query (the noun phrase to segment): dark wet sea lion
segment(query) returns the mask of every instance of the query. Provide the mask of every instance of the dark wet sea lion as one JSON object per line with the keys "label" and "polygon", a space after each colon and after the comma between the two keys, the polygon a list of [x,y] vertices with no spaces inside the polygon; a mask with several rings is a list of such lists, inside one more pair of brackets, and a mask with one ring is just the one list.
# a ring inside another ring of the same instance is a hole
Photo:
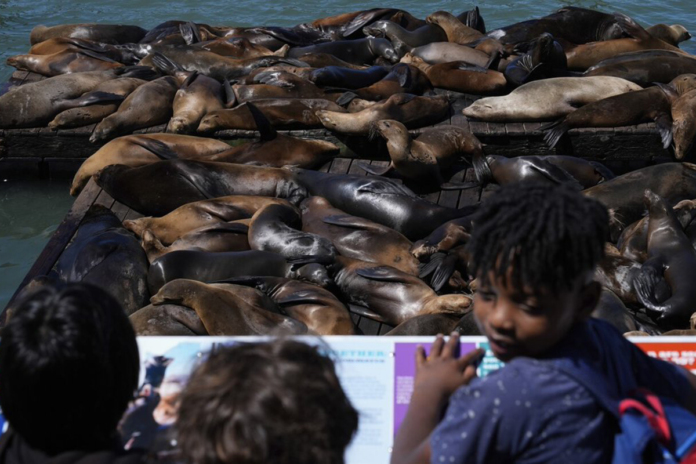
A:
{"label": "dark wet sea lion", "polygon": [[112,70],[88,72],[57,76],[40,81],[26,84],[15,88],[0,97],[0,128],[40,127],[44,126],[63,110],[73,107],[70,102],[67,106],[60,104],[56,105],[56,101],[65,102],[77,98],[90,91],[103,82],[120,77],[134,77],[144,79],[150,79],[155,73],[150,68],[136,67],[123,67]]}
{"label": "dark wet sea lion", "polygon": [[555,77],[567,70],[568,66],[566,54],[561,44],[557,42],[551,34],[545,33],[536,38],[534,42],[534,46],[525,54],[511,61],[505,68],[504,74],[508,82],[512,85],[516,87],[532,81],[551,77]]}
{"label": "dark wet sea lion", "polygon": [[400,122],[392,120],[382,120],[374,123],[373,130],[387,141],[387,147],[391,161],[389,166],[382,171],[362,166],[364,170],[380,176],[393,169],[406,179],[427,183],[444,184],[444,179],[442,174],[456,162],[474,156],[483,157],[483,149],[479,140],[469,131],[461,127],[449,125],[440,125],[426,129],[415,139],[411,138],[407,128]]}
{"label": "dark wet sea lion", "polygon": [[179,86],[175,78],[166,76],[147,83],[139,87],[128,96],[119,107],[118,111],[104,119],[98,124],[90,138],[92,143],[111,139],[119,135],[127,134],[139,129],[150,127],[168,122],[172,115],[172,103]]}
{"label": "dark wet sea lion", "polygon": [[33,28],[30,34],[30,43],[33,45],[53,38],[64,37],[86,39],[98,42],[113,43],[135,43],[141,40],[146,35],[147,31],[137,26],[121,25],[95,24],[71,24],[69,25],[60,25],[49,27],[43,25],[39,25]]}
{"label": "dark wet sea lion", "polygon": [[259,84],[267,76],[271,73],[280,71],[293,74],[306,80],[311,80],[310,78],[312,73],[318,69],[310,67],[302,67],[281,64],[275,65],[264,68],[258,68],[254,70],[247,75],[234,81],[238,84],[248,85]]}
{"label": "dark wet sea lion", "polygon": [[434,24],[443,29],[447,37],[447,41],[449,42],[461,44],[469,44],[484,36],[483,33],[462,23],[456,16],[444,11],[438,11],[431,14],[425,19],[428,24]]}
{"label": "dark wet sea lion", "polygon": [[154,234],[158,240],[164,244],[169,245],[189,233],[198,229],[230,222],[252,217],[257,210],[269,204],[276,204],[289,205],[288,201],[276,198],[246,195],[234,195],[188,203],[176,209],[163,217],[145,217],[137,219],[124,221],[123,225],[138,236],[142,237],[147,229]]}
{"label": "dark wet sea lion", "polygon": [[392,119],[400,121],[409,128],[417,128],[439,122],[449,114],[449,105],[447,96],[427,97],[418,97],[408,94],[401,93],[392,96],[385,101],[376,104],[356,113],[344,113],[322,110],[315,113],[321,122],[326,128],[342,133],[354,135],[368,135],[372,123],[384,119]]}
{"label": "dark wet sea lion", "polygon": [[302,230],[328,238],[335,247],[339,254],[351,258],[391,266],[410,275],[418,275],[418,261],[408,253],[412,242],[400,233],[390,228],[375,222],[360,217],[349,215],[337,208],[332,207],[326,199],[319,197],[310,197],[301,204],[302,214]]}
{"label": "dark wet sea lion", "polygon": [[[316,110],[327,110],[333,112],[345,112],[345,109],[333,102],[325,99],[300,99],[289,98],[281,99],[255,100],[254,104],[271,123],[273,127],[292,129],[304,129],[321,127],[321,122],[315,114]],[[226,129],[257,130],[257,124],[246,103],[232,109],[213,111],[205,116],[197,130],[204,133]]]}
{"label": "dark wet sea lion", "polygon": [[208,334],[201,320],[193,309],[184,306],[172,304],[161,304],[159,305],[149,305],[142,308],[130,315],[129,318],[137,336],[185,336],[206,335]]}
{"label": "dark wet sea lion", "polygon": [[672,25],[658,24],[648,28],[647,31],[650,35],[667,43],[676,47],[681,42],[691,39],[691,35],[684,26],[678,24]]}
{"label": "dark wet sea lion", "polygon": [[119,78],[103,82],[95,87],[92,91],[78,97],[76,104],[80,104],[88,98],[93,103],[88,106],[81,106],[63,111],[56,116],[47,126],[52,130],[56,130],[68,128],[79,127],[100,122],[103,118],[112,114],[117,110],[122,101],[118,101],[114,96],[124,99],[138,87],[146,83],[144,80],[133,78]]}
{"label": "dark wet sea lion", "polygon": [[410,31],[391,21],[380,20],[362,29],[365,35],[375,37],[385,37],[391,41],[396,51],[401,56],[411,49],[417,47],[429,44],[435,42],[447,42],[447,36],[443,29],[436,25],[432,24],[427,24],[413,31]]}
{"label": "dark wet sea lion", "polygon": [[275,253],[253,250],[238,252],[210,252],[187,250],[170,252],[157,259],[151,264],[148,275],[148,283],[152,292],[156,292],[166,283],[176,279],[190,279],[205,282],[217,282],[234,277],[249,276],[266,276],[283,277],[309,281],[321,286],[327,286],[330,280],[325,267],[315,263],[290,263],[283,257]]}
{"label": "dark wet sea lion", "polygon": [[420,58],[414,56],[411,60],[411,64],[417,67],[423,72],[434,87],[465,93],[480,95],[496,94],[502,92],[507,85],[507,81],[504,75],[497,71],[483,68],[483,67],[471,65],[462,61],[455,61],[431,65]]}
{"label": "dark wet sea lion", "polygon": [[387,226],[401,233],[411,240],[423,238],[436,228],[449,220],[471,214],[477,207],[466,207],[459,210],[440,206],[420,198],[407,188],[387,178],[332,174],[299,169],[295,170],[297,179],[311,195],[324,197],[333,206],[349,214],[365,218]]}
{"label": "dark wet sea lion", "polygon": [[215,252],[245,251],[251,249],[248,240],[248,226],[234,222],[221,223],[205,226],[194,230],[183,235],[168,246],[163,245],[151,231],[145,230],[142,237],[142,245],[150,262],[165,254],[179,250],[193,250]]}
{"label": "dark wet sea lion", "polygon": [[71,195],[76,196],[87,183],[90,177],[108,165],[119,164],[136,167],[171,158],[196,159],[227,150],[231,147],[226,143],[215,139],[172,134],[158,134],[131,135],[120,137],[107,143],[84,161],[75,176],[70,191]]}
{"label": "dark wet sea lion", "polygon": [[139,243],[121,224],[119,219],[109,210],[100,206],[93,206],[88,211],[73,240],[66,248],[54,268],[60,279],[67,282],[81,282],[94,284],[105,290],[117,299],[128,315],[147,304],[149,296],[147,285],[147,259]]}
{"label": "dark wet sea lion", "polygon": [[[696,300],[696,287],[693,283],[693,277],[696,273],[696,253],[669,204],[648,188],[645,192],[645,204],[649,211],[648,242],[648,259],[643,265],[639,274],[633,282],[638,298],[650,315],[663,329],[674,329],[688,327],[689,319],[694,312],[693,305]],[[672,296],[664,301],[659,302],[654,288],[663,277],[671,289]]]}
{"label": "dark wet sea lion", "polygon": [[376,38],[365,38],[347,41],[343,40],[318,44],[305,47],[294,47],[289,50],[288,57],[293,58],[302,59],[303,55],[310,53],[327,53],[332,55],[341,60],[358,65],[366,65],[373,64],[377,58],[382,57],[395,64],[399,59],[389,40]]}
{"label": "dark wet sea lion", "polygon": [[299,203],[306,195],[306,190],[295,181],[294,174],[287,170],[226,163],[177,160],[155,162],[149,165],[133,168],[121,165],[108,166],[95,175],[96,182],[114,198],[118,201],[145,215],[162,216],[189,202],[215,198],[234,194],[268,196],[287,199],[292,203]]}
{"label": "dark wet sea lion", "polygon": [[208,113],[217,110],[223,109],[228,100],[220,83],[214,79],[195,73],[189,73],[181,86],[177,91],[172,102],[173,114],[166,131],[176,133],[188,133],[195,132],[203,117]]}
{"label": "dark wet sea lion", "polygon": [[[395,94],[400,93],[405,93],[417,95],[421,95],[433,89],[428,77],[416,67],[403,63],[399,63],[393,67],[389,73],[382,79],[369,86],[351,92],[358,97],[365,100],[380,101],[386,99]],[[337,102],[343,104],[342,100],[338,98]]]}
{"label": "dark wet sea lion", "polygon": [[668,204],[673,205],[682,200],[696,198],[696,165],[689,163],[665,163],[640,169],[621,176],[588,189],[582,193],[601,202],[609,209],[611,238],[613,242],[617,241],[624,228],[641,218],[645,209],[645,205],[643,201],[643,193],[645,189],[650,189],[665,200]]}
{"label": "dark wet sea lion", "polygon": [[422,259],[428,257],[438,252],[448,251],[456,246],[465,243],[469,240],[472,226],[472,221],[470,216],[460,218],[451,220],[440,226],[425,238],[414,243],[410,251],[415,258]]}
{"label": "dark wet sea lion", "polygon": [[609,289],[603,288],[598,304],[592,313],[592,317],[604,320],[614,326],[620,333],[624,333],[638,330],[637,324],[624,305],[620,298]]}
{"label": "dark wet sea lion", "polygon": [[[146,35],[138,42],[143,43],[150,43],[163,40],[175,35],[182,36],[186,28],[181,26],[188,26],[199,30],[202,28],[212,31],[217,29],[206,24],[201,24],[191,23],[180,20],[169,20],[161,23],[147,31]],[[199,31],[191,31],[191,33],[196,33]]]}
{"label": "dark wet sea lion", "polygon": [[476,100],[462,111],[465,116],[491,122],[523,122],[555,120],[568,114],[585,105],[608,97],[642,89],[640,86],[621,78],[605,76],[596,76],[590,79],[586,77],[565,77],[553,78],[530,82],[512,91],[509,95],[497,97],[489,97]]}
{"label": "dark wet sea lion", "polygon": [[[247,295],[238,295],[239,289],[249,290],[248,288],[229,284],[223,285],[209,285],[196,281],[182,279],[171,282],[163,287],[150,299],[153,305],[172,303],[189,307],[195,310],[209,335],[265,335],[271,333],[281,333],[296,334],[305,333],[307,328],[304,324],[291,318],[268,310]],[[260,291],[256,299],[267,298]]]}
{"label": "dark wet sea lion", "polygon": [[613,255],[607,254],[599,264],[595,272],[594,278],[604,287],[612,291],[625,305],[633,307],[640,306],[633,287],[633,281],[635,277],[640,271],[641,265],[637,262],[623,257],[619,255]]}
{"label": "dark wet sea lion", "polygon": [[439,296],[419,278],[402,272],[388,266],[383,266],[338,256],[335,265],[331,268],[336,285],[344,297],[353,304],[368,308],[363,314],[380,321],[396,326],[415,316],[440,313],[462,315],[472,310],[472,299],[463,295],[445,295]]}
{"label": "dark wet sea lion", "polygon": [[50,55],[19,55],[13,56],[7,59],[7,64],[20,70],[24,70],[46,76],[54,76],[81,72],[100,71],[108,70],[123,67],[123,64],[101,55],[97,53],[85,50],[66,50]]}
{"label": "dark wet sea lion", "polygon": [[334,101],[341,93],[336,92],[334,95],[327,93],[310,81],[294,74],[282,71],[272,71],[256,75],[255,78],[258,82],[250,85],[233,85],[232,88],[237,102],[242,103],[255,100],[264,99],[287,98],[323,98]]}
{"label": "dark wet sea lion", "polygon": [[297,58],[301,61],[314,68],[320,68],[328,66],[333,66],[358,70],[368,69],[370,67],[366,65],[358,65],[342,60],[335,56],[327,53],[308,53]]}
{"label": "dark wet sea lion", "polygon": [[328,66],[312,71],[309,80],[321,87],[329,86],[350,89],[357,89],[369,86],[384,78],[389,73],[388,69],[382,66],[373,66],[364,70],[358,70],[333,66]]}
{"label": "dark wet sea lion", "polygon": [[436,42],[421,46],[408,51],[401,60],[402,63],[410,63],[412,56],[418,57],[430,64],[434,64],[445,63],[455,61],[463,61],[470,64],[487,68],[491,60],[490,56],[483,52],[464,45],[447,42]]}
{"label": "dark wet sea lion", "polygon": [[675,157],[678,160],[684,159],[690,154],[693,144],[694,137],[696,137],[696,90],[687,92],[678,98],[674,103],[671,109],[671,114],[673,122],[671,126],[674,145]]}
{"label": "dark wet sea lion", "polygon": [[320,335],[354,335],[356,331],[347,308],[329,291],[315,285],[289,279],[276,277],[239,277],[228,281],[235,284],[252,286],[269,296],[282,310],[287,315],[307,325],[308,331]]}
{"label": "dark wet sea lion", "polygon": [[583,76],[611,76],[623,78],[645,87],[658,83],[668,83],[682,74],[696,74],[696,58],[686,54],[665,50],[648,50],[623,54],[616,57],[607,59],[591,67],[585,72]]}
{"label": "dark wet sea lion", "polygon": [[249,229],[248,238],[251,249],[277,253],[289,260],[311,256],[320,259],[322,263],[328,263],[334,261],[336,250],[329,239],[316,234],[302,231],[302,215],[298,208],[288,205],[269,204],[259,209],[251,219]]}
{"label": "dark wet sea lion", "polygon": [[484,158],[475,157],[473,162],[478,182],[482,185],[486,185],[491,182],[502,185],[528,180],[558,184],[565,183],[579,190],[592,187],[615,177],[613,173],[601,163],[570,156],[523,156],[511,158],[497,155],[489,155]]}

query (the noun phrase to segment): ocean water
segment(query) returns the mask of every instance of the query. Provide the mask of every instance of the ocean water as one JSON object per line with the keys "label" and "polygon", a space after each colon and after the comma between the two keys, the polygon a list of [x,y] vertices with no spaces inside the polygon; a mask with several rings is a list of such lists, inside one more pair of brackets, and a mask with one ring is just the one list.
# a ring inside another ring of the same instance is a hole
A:
{"label": "ocean water", "polygon": [[[0,0],[0,58],[3,64],[7,57],[26,52],[29,48],[29,32],[38,24],[52,25],[70,23],[93,22],[121,24],[135,24],[147,29],[170,19],[186,20],[214,25],[245,26],[290,26],[341,13],[377,7],[401,8],[422,19],[434,11],[443,10],[458,14],[478,4],[489,30],[528,19],[548,14],[565,5],[597,9],[607,12],[619,11],[632,17],[644,26],[660,23],[683,25],[694,34],[696,30],[696,9],[692,0],[562,0],[480,0],[473,2],[449,0],[426,1],[420,0],[405,0],[380,3],[367,0],[294,0],[239,1],[147,0],[96,1],[84,0]],[[0,308],[4,307],[18,285],[71,205],[73,200],[68,194],[68,182],[64,180],[43,181],[18,179],[4,179],[0,175]],[[0,64],[0,83],[7,81],[14,69]],[[696,54],[696,40],[682,44],[683,49]]]}

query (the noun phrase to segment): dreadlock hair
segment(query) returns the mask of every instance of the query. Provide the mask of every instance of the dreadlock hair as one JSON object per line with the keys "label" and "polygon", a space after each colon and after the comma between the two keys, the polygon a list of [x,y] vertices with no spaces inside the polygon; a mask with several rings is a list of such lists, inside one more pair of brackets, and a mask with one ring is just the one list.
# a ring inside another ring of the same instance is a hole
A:
{"label": "dreadlock hair", "polygon": [[502,187],[483,203],[473,218],[473,229],[467,248],[471,258],[471,273],[480,279],[482,285],[488,285],[491,273],[506,285],[507,275],[511,266],[511,284],[518,289],[526,287],[543,288],[557,294],[562,290],[570,289],[575,280],[584,273],[591,271],[604,256],[604,247],[609,234],[607,209],[598,201],[588,198],[566,186],[532,182],[521,182]]}

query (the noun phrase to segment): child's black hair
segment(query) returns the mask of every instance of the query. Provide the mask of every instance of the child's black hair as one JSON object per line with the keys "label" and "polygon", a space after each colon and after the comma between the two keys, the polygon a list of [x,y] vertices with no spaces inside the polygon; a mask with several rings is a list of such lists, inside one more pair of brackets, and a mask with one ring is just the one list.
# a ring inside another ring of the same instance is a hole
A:
{"label": "child's black hair", "polygon": [[502,187],[484,202],[473,218],[473,230],[467,246],[471,257],[470,272],[480,279],[480,285],[488,285],[491,273],[507,285],[508,269],[514,287],[520,289],[527,287],[535,289],[543,288],[556,294],[571,287],[576,278],[593,269],[603,257],[605,243],[609,236],[608,217],[607,209],[600,203],[568,187],[532,182],[522,182]]}

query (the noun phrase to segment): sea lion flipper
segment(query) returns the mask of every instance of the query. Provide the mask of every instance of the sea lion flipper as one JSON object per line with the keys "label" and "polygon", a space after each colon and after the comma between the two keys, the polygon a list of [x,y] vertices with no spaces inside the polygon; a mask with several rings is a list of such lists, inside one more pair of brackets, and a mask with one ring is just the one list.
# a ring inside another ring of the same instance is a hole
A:
{"label": "sea lion flipper", "polygon": [[348,304],[349,311],[353,313],[363,317],[367,317],[375,320],[379,322],[387,322],[383,317],[376,313],[363,306],[356,305],[352,304]]}
{"label": "sea lion flipper", "polygon": [[191,45],[202,41],[198,27],[194,23],[190,21],[179,25],[179,29],[183,39],[187,45]]}
{"label": "sea lion flipper", "polygon": [[613,15],[616,21],[619,26],[625,33],[634,38],[641,40],[647,40],[652,37],[645,29],[628,16],[622,13],[614,12]]}
{"label": "sea lion flipper", "polygon": [[82,49],[77,52],[80,54],[103,61],[111,63],[118,63],[118,62],[99,53],[91,50],[86,49]]}
{"label": "sea lion flipper", "polygon": [[440,185],[441,190],[464,190],[473,188],[477,188],[481,185],[477,182],[447,182]]}
{"label": "sea lion flipper", "polygon": [[430,260],[426,263],[418,265],[420,268],[418,277],[423,279],[433,273],[448,254],[441,252],[435,252],[430,255]]}
{"label": "sea lion flipper", "polygon": [[158,69],[168,74],[173,74],[179,71],[185,71],[181,66],[170,59],[163,54],[159,52],[155,52],[152,61],[153,65]]}
{"label": "sea lion flipper", "polygon": [[658,306],[657,299],[655,295],[655,289],[663,278],[662,273],[656,268],[648,260],[644,265],[634,279],[633,284],[637,297],[640,302],[646,309],[648,314],[652,317],[663,315],[664,310]]}
{"label": "sea lion flipper", "polygon": [[194,70],[186,79],[181,86],[181,88],[186,88],[190,86],[195,80],[199,75],[198,71]]}
{"label": "sea lion flipper", "polygon": [[95,92],[90,92],[80,97],[72,102],[76,107],[82,107],[100,104],[107,104],[111,103],[122,102],[125,98],[124,96],[111,93],[107,92],[97,91],[93,91]]}
{"label": "sea lion flipper", "polygon": [[667,149],[672,143],[673,136],[672,127],[673,122],[670,114],[664,113],[660,113],[655,119],[656,126],[660,134],[662,143],[664,149]]}
{"label": "sea lion flipper", "polygon": [[406,88],[410,87],[412,82],[412,78],[409,66],[406,63],[402,66],[398,66],[400,65],[395,66],[394,72],[398,75],[398,81],[401,88]]}
{"label": "sea lion flipper", "polygon": [[133,143],[149,151],[161,159],[166,160],[178,159],[179,155],[168,146],[168,145],[161,141],[153,138],[141,137],[133,140]]}
{"label": "sea lion flipper", "polygon": [[454,273],[457,262],[457,255],[450,253],[442,260],[440,262],[435,271],[431,280],[431,286],[436,292],[440,291],[449,280],[453,273]]}
{"label": "sea lion flipper", "polygon": [[278,135],[277,131],[273,128],[270,122],[266,116],[262,113],[260,109],[250,102],[245,102],[255,122],[257,129],[260,134],[260,141],[269,141],[275,139]]}
{"label": "sea lion flipper", "polygon": [[584,189],[581,184],[570,174],[565,170],[545,160],[537,160],[529,166],[530,168],[552,181],[559,184],[568,184],[579,191],[585,190]]}
{"label": "sea lion flipper", "polygon": [[500,53],[497,49],[491,53],[489,61],[483,66],[487,69],[491,69],[493,70],[497,69],[497,67],[500,57]]}
{"label": "sea lion flipper", "polygon": [[370,165],[363,162],[359,162],[358,166],[365,171],[370,174],[381,176],[385,175],[389,172],[394,168],[393,163],[391,163],[385,167],[379,167]]}
{"label": "sea lion flipper", "polygon": [[403,195],[414,198],[418,197],[415,193],[403,185],[384,179],[375,179],[375,181],[369,182],[358,187],[358,192],[365,193],[370,193],[380,195]]}
{"label": "sea lion flipper", "polygon": [[407,283],[402,274],[395,269],[388,266],[376,266],[378,267],[356,269],[355,273],[369,280],[383,281],[386,282]]}
{"label": "sea lion flipper", "polygon": [[546,130],[548,131],[544,137],[545,141],[550,148],[554,148],[558,143],[562,137],[570,128],[565,124],[565,118],[541,127],[541,131]]}
{"label": "sea lion flipper", "polygon": [[358,97],[358,95],[353,92],[347,91],[349,92],[345,92],[336,100],[336,104],[337,104],[344,107],[354,100],[354,99]]}
{"label": "sea lion flipper", "polygon": [[225,108],[229,108],[233,107],[236,103],[236,96],[231,86],[229,79],[225,79],[223,84],[225,95]]}

